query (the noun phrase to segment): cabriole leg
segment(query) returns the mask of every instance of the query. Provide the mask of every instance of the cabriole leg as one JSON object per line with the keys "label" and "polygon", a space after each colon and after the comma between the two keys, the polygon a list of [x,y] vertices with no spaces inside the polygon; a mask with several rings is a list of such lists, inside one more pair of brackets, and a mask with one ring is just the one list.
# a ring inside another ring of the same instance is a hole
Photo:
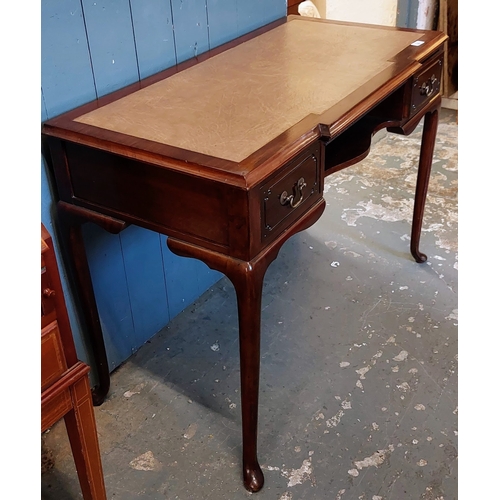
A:
{"label": "cabriole leg", "polygon": [[263,281],[266,266],[246,266],[238,273],[232,279],[236,291],[238,306],[239,328],[240,364],[242,419],[243,449],[243,478],[246,489],[252,492],[260,491],[264,483],[264,477],[257,458],[258,405],[259,391],[261,311],[261,304]]}
{"label": "cabriole leg", "polygon": [[241,402],[242,409],[243,465],[243,479],[245,488],[252,492],[258,492],[264,485],[264,476],[257,458],[258,412],[260,360],[261,308],[263,283],[266,270],[277,255],[284,242],[294,234],[307,228],[316,222],[324,211],[326,202],[322,199],[293,226],[284,232],[255,258],[248,262],[212,251],[171,237],[167,241],[168,246],[173,253],[180,256],[196,258],[204,262],[210,267],[226,275],[235,288],[238,306],[240,354]]}
{"label": "cabriole leg", "polygon": [[425,114],[421,146],[415,197],[413,218],[411,236],[410,249],[413,256],[418,263],[422,263],[427,260],[427,256],[419,250],[420,239],[424,209],[431,170],[433,157],[434,148],[437,131],[439,114],[438,108]]}
{"label": "cabriole leg", "polygon": [[125,222],[84,209],[70,205],[61,201],[57,205],[61,241],[65,255],[65,260],[73,277],[74,284],[83,318],[86,326],[96,368],[98,382],[92,391],[93,402],[97,407],[103,403],[110,389],[110,374],[103,334],[93,288],[82,231],[82,224],[88,221],[95,223],[109,232],[117,234],[127,226]]}

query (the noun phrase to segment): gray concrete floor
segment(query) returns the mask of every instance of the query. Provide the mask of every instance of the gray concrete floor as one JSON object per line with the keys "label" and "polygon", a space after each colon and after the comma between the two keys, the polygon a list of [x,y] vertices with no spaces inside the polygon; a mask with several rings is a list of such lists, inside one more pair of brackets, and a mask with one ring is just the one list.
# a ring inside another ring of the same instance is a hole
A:
{"label": "gray concrete floor", "polygon": [[[442,110],[420,248],[429,256],[427,264],[415,264],[409,252],[409,235],[421,126],[409,138],[389,134],[374,145],[368,159],[327,179],[325,187],[326,212],[315,226],[289,239],[267,272],[263,300],[261,389],[259,423],[259,457],[265,476],[264,490],[251,496],[241,483],[240,402],[236,303],[233,287],[223,278],[112,374],[110,395],[102,406],[95,408],[108,499],[243,499],[254,496],[263,500],[399,500],[403,499],[448,500],[458,499],[457,472],[457,341],[457,127],[455,111]],[[42,499],[79,499],[81,495],[64,426],[61,421],[41,438],[56,464],[42,476]]]}

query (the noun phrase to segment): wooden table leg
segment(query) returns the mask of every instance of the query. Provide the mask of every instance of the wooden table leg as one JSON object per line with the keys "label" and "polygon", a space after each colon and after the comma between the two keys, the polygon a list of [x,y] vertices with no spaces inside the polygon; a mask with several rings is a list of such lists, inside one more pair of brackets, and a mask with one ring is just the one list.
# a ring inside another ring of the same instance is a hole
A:
{"label": "wooden table leg", "polygon": [[251,262],[246,262],[207,250],[169,237],[167,242],[171,251],[180,256],[197,258],[205,263],[210,267],[224,273],[234,285],[237,298],[239,326],[240,369],[242,421],[243,464],[243,480],[245,488],[253,493],[260,490],[264,483],[264,477],[257,458],[258,412],[260,358],[260,343],[261,303],[264,275],[270,263],[276,256],[278,251],[271,253],[265,253],[262,257]]}
{"label": "wooden table leg", "polygon": [[79,308],[86,326],[96,367],[98,382],[92,391],[94,405],[98,406],[104,402],[110,387],[110,374],[103,334],[94,293],[82,232],[82,224],[89,221],[97,224],[113,234],[117,234],[126,227],[126,223],[110,217],[65,203],[60,201],[57,206],[59,221],[59,227],[66,261],[69,266],[69,270],[73,275],[75,288],[79,301]]}
{"label": "wooden table leg", "polygon": [[70,387],[73,408],[64,416],[67,431],[84,500],[106,500],[106,496],[95,418],[88,376],[87,373]]}
{"label": "wooden table leg", "polygon": [[415,197],[411,236],[410,249],[413,256],[418,263],[422,263],[427,260],[427,256],[419,250],[419,246],[423,217],[425,203],[430,176],[432,164],[435,141],[437,133],[439,114],[439,109],[435,109],[425,114],[421,146]]}
{"label": "wooden table leg", "polygon": [[403,124],[387,126],[387,131],[394,133],[408,135],[412,133],[424,116],[424,122],[420,150],[420,154],[416,186],[410,245],[410,250],[412,255],[418,263],[426,262],[427,256],[419,250],[419,246],[426,198],[432,165],[434,149],[438,126],[439,118],[439,112],[441,104],[441,95],[437,94],[430,102],[427,107],[420,111]]}
{"label": "wooden table leg", "polygon": [[260,352],[261,317],[261,301],[264,275],[269,263],[260,261],[256,266],[249,265],[243,266],[238,270],[233,271],[232,281],[236,291],[238,307],[239,330],[240,366],[243,447],[243,479],[246,489],[253,492],[259,491],[264,483],[264,477],[257,458],[258,401],[259,392]]}
{"label": "wooden table leg", "polygon": [[257,493],[264,485],[264,476],[259,464],[257,455],[258,418],[261,318],[261,305],[263,282],[266,271],[270,264],[276,257],[284,242],[294,234],[309,227],[317,221],[325,209],[326,203],[322,198],[300,221],[284,232],[255,258],[247,262],[169,237],[167,243],[171,251],[180,256],[196,258],[206,263],[209,267],[225,274],[234,285],[237,297],[239,322],[240,358],[243,455],[242,460],[244,486],[249,491]]}

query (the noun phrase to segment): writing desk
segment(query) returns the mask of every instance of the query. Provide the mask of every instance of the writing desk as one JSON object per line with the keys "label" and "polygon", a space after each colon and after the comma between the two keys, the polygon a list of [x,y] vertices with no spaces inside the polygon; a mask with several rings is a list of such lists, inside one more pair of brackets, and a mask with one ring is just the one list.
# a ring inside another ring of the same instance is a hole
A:
{"label": "writing desk", "polygon": [[131,223],[168,235],[167,246],[178,255],[196,258],[226,275],[236,288],[239,322],[244,485],[249,491],[258,491],[265,481],[257,459],[257,419],[259,383],[261,299],[264,274],[288,237],[315,224],[326,207],[322,195],[324,177],[359,161],[368,154],[372,135],[380,129],[409,135],[425,115],[417,182],[410,248],[417,263],[427,260],[418,247],[438,120],[443,47],[446,37],[443,33],[344,23],[290,16],[184,63],[55,118],[43,124],[44,142],[58,189],[58,220],[68,264],[72,267],[96,360],[99,383],[94,390],[94,404],[101,404],[109,389],[109,369],[82,238],[81,224],[89,220],[116,234]]}

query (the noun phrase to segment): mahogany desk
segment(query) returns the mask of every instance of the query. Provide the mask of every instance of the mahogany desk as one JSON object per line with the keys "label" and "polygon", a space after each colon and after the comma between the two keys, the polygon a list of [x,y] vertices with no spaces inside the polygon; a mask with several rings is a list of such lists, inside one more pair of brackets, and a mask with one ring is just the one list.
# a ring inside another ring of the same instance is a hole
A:
{"label": "mahogany desk", "polygon": [[287,238],[317,222],[326,205],[322,195],[324,177],[359,161],[368,154],[373,133],[382,128],[409,135],[425,115],[411,236],[411,252],[418,263],[427,260],[418,247],[441,101],[440,85],[445,35],[441,33],[345,23],[289,16],[207,53],[46,122],[43,127],[44,145],[57,183],[59,227],[77,285],[97,363],[99,383],[94,390],[94,404],[101,404],[110,384],[106,354],[81,233],[81,224],[89,220],[116,234],[132,223],[169,236],[167,246],[178,255],[199,259],[224,274],[233,282],[237,297],[239,320],[244,485],[249,491],[258,491],[265,481],[257,459],[257,418],[259,383],[261,298],[264,274]]}

